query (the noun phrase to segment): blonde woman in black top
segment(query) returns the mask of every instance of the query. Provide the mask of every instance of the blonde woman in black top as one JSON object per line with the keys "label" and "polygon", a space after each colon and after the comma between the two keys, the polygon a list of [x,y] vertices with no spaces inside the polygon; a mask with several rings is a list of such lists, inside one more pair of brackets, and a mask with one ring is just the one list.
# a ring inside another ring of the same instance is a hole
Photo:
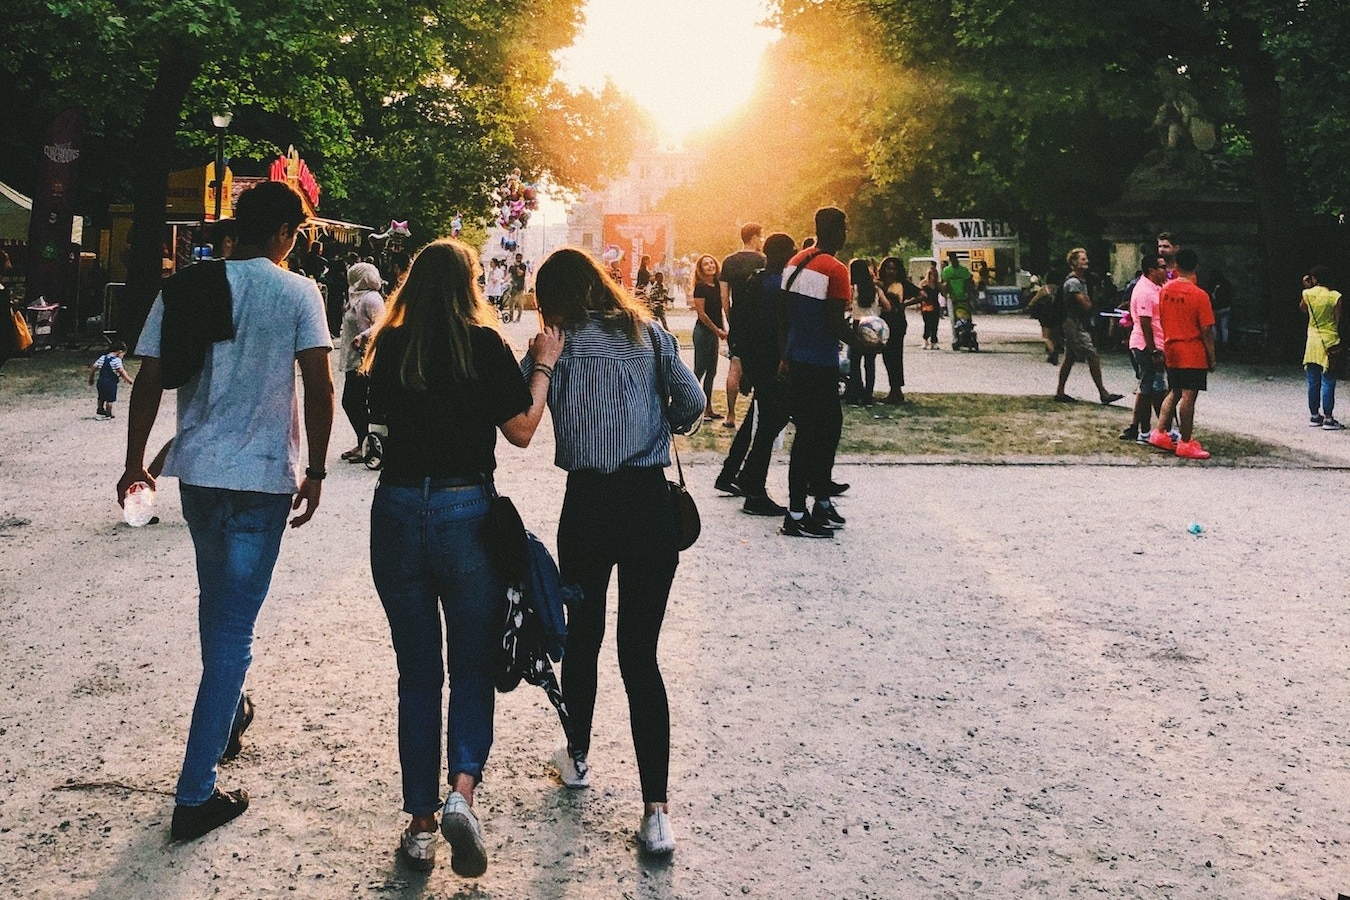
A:
{"label": "blonde woman in black top", "polygon": [[[496,434],[499,430],[514,446],[527,447],[541,419],[553,366],[563,347],[560,331],[547,328],[530,340],[531,374],[525,377],[499,329],[498,316],[477,287],[476,255],[467,245],[449,239],[434,242],[418,254],[372,337],[363,369],[369,373],[372,420],[387,423],[388,437],[383,466],[371,511],[371,567],[375,585],[388,619],[398,668],[399,744],[404,810],[413,817],[401,840],[401,853],[416,869],[434,867],[437,822],[451,846],[451,870],[475,878],[487,868],[487,856],[472,800],[492,743],[494,696],[492,669],[505,611],[505,580],[488,558],[482,526],[492,500]],[[442,806],[440,797],[442,689],[448,673],[450,687],[446,763],[450,791]]]}

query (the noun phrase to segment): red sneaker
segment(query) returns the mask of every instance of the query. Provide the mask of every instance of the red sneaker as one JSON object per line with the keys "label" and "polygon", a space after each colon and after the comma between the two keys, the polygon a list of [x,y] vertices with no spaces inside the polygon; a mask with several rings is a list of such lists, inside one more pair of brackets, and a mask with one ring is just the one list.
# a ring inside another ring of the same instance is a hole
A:
{"label": "red sneaker", "polygon": [[1175,449],[1176,456],[1183,458],[1204,460],[1210,458],[1211,454],[1202,448],[1201,444],[1196,440],[1178,442]]}
{"label": "red sneaker", "polygon": [[1171,452],[1177,450],[1177,444],[1168,433],[1154,429],[1148,433],[1148,443],[1153,446],[1163,450]]}

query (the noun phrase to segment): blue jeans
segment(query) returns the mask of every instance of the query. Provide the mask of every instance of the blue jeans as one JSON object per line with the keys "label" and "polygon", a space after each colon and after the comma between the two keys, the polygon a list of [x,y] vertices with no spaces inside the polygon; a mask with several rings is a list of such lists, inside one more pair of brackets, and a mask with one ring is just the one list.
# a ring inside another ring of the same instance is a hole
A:
{"label": "blue jeans", "polygon": [[1334,413],[1336,379],[1334,374],[1315,364],[1306,364],[1305,369],[1306,373],[1308,406],[1311,416],[1319,416],[1319,407],[1323,417],[1332,418]]}
{"label": "blue jeans", "polygon": [[482,531],[495,491],[490,487],[476,486],[441,489],[378,486],[371,509],[371,567],[375,586],[389,622],[398,671],[398,736],[404,811],[414,816],[433,815],[441,806],[439,769],[442,693],[448,668],[442,656],[442,634],[447,652],[450,690],[446,752],[447,773],[452,777],[460,772],[480,781],[493,739],[494,685],[493,669],[505,622],[505,578],[490,564]]}
{"label": "blue jeans", "polygon": [[225,749],[251,659],[255,623],[270,583],[291,506],[291,495],[228,490],[180,484],[181,506],[195,546],[199,586],[199,626],[203,671],[196,698],[184,761],[176,791],[178,805],[200,805],[211,796],[216,780],[216,764]]}
{"label": "blue jeans", "polygon": [[692,331],[692,340],[694,351],[694,363],[693,370],[702,387],[710,409],[714,380],[718,370],[720,340],[715,332],[709,329],[700,322],[696,322]]}

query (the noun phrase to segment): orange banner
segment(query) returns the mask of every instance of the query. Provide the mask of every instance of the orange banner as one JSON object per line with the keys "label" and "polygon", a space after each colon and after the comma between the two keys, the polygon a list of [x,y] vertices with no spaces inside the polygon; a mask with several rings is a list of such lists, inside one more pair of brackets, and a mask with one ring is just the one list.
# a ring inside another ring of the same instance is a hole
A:
{"label": "orange banner", "polygon": [[671,216],[665,215],[609,214],[604,216],[602,236],[604,246],[601,255],[602,260],[607,266],[616,263],[626,286],[633,287],[642,256],[649,255],[652,270],[666,262],[668,244],[672,238]]}

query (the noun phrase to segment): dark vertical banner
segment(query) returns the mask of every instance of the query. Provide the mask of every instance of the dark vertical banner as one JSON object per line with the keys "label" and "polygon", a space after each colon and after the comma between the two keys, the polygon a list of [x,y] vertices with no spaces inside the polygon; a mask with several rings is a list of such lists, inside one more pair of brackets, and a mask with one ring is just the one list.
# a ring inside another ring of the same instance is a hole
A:
{"label": "dark vertical banner", "polygon": [[43,296],[49,303],[74,305],[78,252],[71,244],[72,219],[75,213],[76,192],[85,118],[83,110],[75,108],[60,113],[53,122],[42,147],[38,182],[31,213],[28,239],[29,253],[26,294],[29,304]]}

